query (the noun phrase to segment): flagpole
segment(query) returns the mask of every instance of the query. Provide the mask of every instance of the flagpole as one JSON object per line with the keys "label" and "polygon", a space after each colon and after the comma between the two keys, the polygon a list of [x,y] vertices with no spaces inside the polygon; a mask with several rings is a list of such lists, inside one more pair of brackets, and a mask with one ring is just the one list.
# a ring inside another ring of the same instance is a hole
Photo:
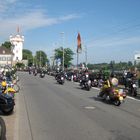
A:
{"label": "flagpole", "polygon": [[78,71],[78,67],[79,59],[79,54],[77,50],[77,69]]}

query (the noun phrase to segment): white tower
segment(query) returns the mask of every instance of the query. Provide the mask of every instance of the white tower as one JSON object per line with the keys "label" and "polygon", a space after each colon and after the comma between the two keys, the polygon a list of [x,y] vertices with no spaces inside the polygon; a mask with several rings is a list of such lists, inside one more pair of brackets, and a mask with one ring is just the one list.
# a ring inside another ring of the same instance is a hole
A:
{"label": "white tower", "polygon": [[12,49],[14,54],[13,59],[13,61],[21,61],[22,59],[22,52],[23,48],[24,36],[21,36],[19,33],[19,27],[17,30],[17,35],[13,36],[10,36],[10,41],[12,45],[13,48]]}

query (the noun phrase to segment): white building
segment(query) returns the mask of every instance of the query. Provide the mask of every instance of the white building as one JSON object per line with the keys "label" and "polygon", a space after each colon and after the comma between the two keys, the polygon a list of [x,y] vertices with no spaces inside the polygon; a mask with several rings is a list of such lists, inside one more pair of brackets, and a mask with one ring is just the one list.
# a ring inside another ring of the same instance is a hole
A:
{"label": "white building", "polygon": [[134,56],[134,61],[135,59],[136,64],[140,63],[140,53],[136,53]]}
{"label": "white building", "polygon": [[21,61],[22,61],[22,56],[23,46],[24,40],[24,36],[19,35],[19,32],[18,34],[14,36],[10,36],[10,41],[12,45],[13,49],[12,47],[13,51],[13,55],[14,53],[13,60],[14,62]]}

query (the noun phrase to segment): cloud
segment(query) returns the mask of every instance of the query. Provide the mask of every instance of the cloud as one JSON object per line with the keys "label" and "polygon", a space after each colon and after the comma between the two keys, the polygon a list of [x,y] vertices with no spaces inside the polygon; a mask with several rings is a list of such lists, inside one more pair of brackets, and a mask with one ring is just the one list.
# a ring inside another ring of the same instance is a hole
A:
{"label": "cloud", "polygon": [[14,3],[18,0],[2,0],[4,1],[1,0],[0,3],[0,13],[2,13],[6,11],[9,7],[9,5]]}
{"label": "cloud", "polygon": [[68,21],[74,19],[79,18],[79,16],[75,14],[71,14],[63,16],[55,17],[50,17],[45,14],[43,10],[31,10],[29,13],[29,11],[22,16],[20,15],[15,15],[14,17],[10,18],[8,17],[4,19],[0,19],[1,26],[0,27],[0,35],[7,35],[14,32],[17,27],[18,26],[19,26],[25,31],[38,28],[43,27],[52,26],[50,25],[60,24],[60,23]]}
{"label": "cloud", "polygon": [[88,44],[88,46],[93,47],[91,46],[97,47],[95,46],[102,48],[114,47],[119,46],[120,46],[135,45],[140,44],[140,38],[139,40],[140,36],[133,36],[129,37],[120,37],[112,38],[114,37],[110,38],[112,37],[103,39],[96,40],[91,43]]}

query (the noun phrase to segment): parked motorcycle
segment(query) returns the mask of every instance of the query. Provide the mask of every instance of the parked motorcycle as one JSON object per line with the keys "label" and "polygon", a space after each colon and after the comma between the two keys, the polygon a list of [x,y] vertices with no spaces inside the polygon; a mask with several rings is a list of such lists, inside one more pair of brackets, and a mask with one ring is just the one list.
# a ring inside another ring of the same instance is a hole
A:
{"label": "parked motorcycle", "polygon": [[99,93],[98,98],[102,99],[104,101],[109,102],[115,105],[116,106],[120,106],[122,102],[124,102],[125,97],[126,99],[126,92],[122,89],[111,88],[107,91],[109,92],[105,92],[108,90],[104,91],[102,88],[101,91]]}
{"label": "parked motorcycle", "polygon": [[0,140],[6,140],[6,124],[3,118],[1,116],[0,118]]}
{"label": "parked motorcycle", "polygon": [[14,100],[10,95],[1,93],[0,96],[0,109],[4,114],[8,115],[12,113],[13,112],[15,103]]}

